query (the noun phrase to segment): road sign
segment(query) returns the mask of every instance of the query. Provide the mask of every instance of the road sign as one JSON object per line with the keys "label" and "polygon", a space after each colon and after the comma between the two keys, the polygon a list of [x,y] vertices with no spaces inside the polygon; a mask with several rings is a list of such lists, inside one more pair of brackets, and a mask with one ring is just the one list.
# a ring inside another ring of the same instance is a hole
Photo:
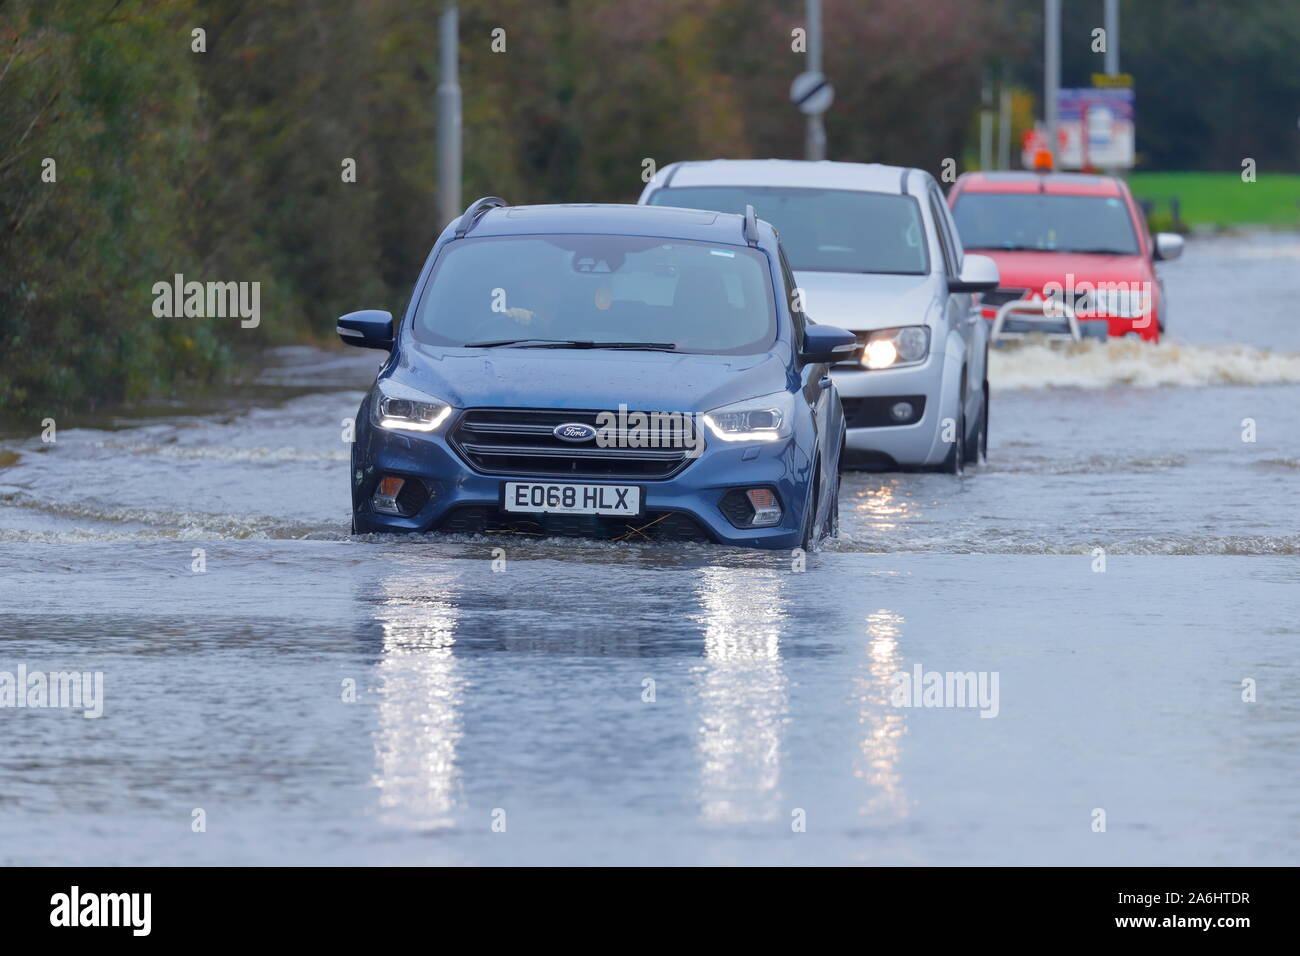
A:
{"label": "road sign", "polygon": [[1061,135],[1059,167],[1079,169],[1087,167],[1107,169],[1130,168],[1134,165],[1134,96],[1132,88],[1125,87],[1063,89],[1059,91],[1058,105],[1059,129]]}
{"label": "road sign", "polygon": [[834,88],[822,73],[810,71],[802,73],[795,77],[791,84],[790,97],[801,112],[810,115],[818,115],[824,113],[832,104],[834,96]]}

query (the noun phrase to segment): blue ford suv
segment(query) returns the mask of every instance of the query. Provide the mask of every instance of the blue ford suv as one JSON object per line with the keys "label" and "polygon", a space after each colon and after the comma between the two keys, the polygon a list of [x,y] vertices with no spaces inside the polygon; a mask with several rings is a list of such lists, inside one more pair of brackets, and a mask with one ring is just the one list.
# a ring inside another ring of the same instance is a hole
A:
{"label": "blue ford suv", "polygon": [[351,482],[354,532],[501,532],[594,536],[618,541],[695,540],[772,548],[801,547],[836,530],[839,463],[846,430],[841,405],[827,366],[846,357],[857,345],[853,333],[808,322],[798,309],[794,281],[773,228],[753,215],[624,205],[511,206],[490,196],[475,202],[436,240],[402,319],[374,310],[349,313],[336,321],[343,342],[391,352],[360,408],[352,454]]}

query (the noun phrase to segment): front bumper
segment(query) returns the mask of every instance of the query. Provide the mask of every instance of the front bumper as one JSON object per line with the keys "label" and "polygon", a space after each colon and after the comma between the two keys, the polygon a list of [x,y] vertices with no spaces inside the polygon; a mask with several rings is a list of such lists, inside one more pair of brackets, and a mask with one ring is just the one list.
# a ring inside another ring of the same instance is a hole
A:
{"label": "front bumper", "polygon": [[[352,458],[353,525],[358,532],[473,532],[484,530],[520,531],[536,535],[589,535],[629,541],[651,540],[663,536],[678,540],[694,538],[732,545],[780,549],[798,547],[813,464],[794,438],[776,442],[732,443],[710,441],[700,456],[670,478],[567,478],[581,484],[639,485],[643,490],[646,518],[632,519],[507,514],[500,510],[501,488],[506,481],[565,482],[565,478],[552,474],[486,475],[469,466],[448,441],[462,412],[458,412],[438,433],[422,434],[377,428],[368,422],[358,430]],[[736,528],[721,511],[722,498],[732,489],[765,486],[776,491],[782,506],[781,524],[765,528]],[[371,499],[382,476],[420,479],[428,492],[428,499],[414,514],[405,517],[380,513],[371,509]],[[699,535],[687,534],[693,524]]]}
{"label": "front bumper", "polygon": [[[908,467],[929,466],[941,462],[949,447],[939,440],[940,425],[944,417],[953,413],[945,410],[955,406],[954,396],[944,393],[944,353],[932,353],[923,364],[904,368],[877,370],[834,368],[832,376],[845,408],[847,431],[845,464],[849,466]],[[854,414],[860,406],[856,400],[884,399],[889,401],[912,400],[919,396],[924,398],[924,407],[919,419],[909,424],[888,424],[863,427],[853,425],[864,418]]]}

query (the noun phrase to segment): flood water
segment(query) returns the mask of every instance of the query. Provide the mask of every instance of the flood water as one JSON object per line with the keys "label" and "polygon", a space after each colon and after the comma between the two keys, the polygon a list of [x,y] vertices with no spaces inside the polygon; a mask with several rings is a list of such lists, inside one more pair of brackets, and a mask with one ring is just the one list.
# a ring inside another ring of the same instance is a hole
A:
{"label": "flood water", "polygon": [[[1161,266],[1173,312],[1165,345],[1114,342],[1064,353],[1036,345],[994,354],[990,462],[959,479],[935,474],[845,475],[840,534],[795,571],[789,555],[698,545],[620,545],[575,540],[349,536],[348,447],[341,435],[378,363],[377,353],[283,349],[220,407],[59,428],[56,443],[41,442],[39,422],[13,424],[0,440],[0,671],[103,673],[102,717],[72,709],[0,707],[0,863],[437,863],[1294,864],[1300,837],[1300,381],[1300,235],[1190,240],[1184,260]],[[896,706],[897,673],[974,673],[991,695],[978,706]]]}

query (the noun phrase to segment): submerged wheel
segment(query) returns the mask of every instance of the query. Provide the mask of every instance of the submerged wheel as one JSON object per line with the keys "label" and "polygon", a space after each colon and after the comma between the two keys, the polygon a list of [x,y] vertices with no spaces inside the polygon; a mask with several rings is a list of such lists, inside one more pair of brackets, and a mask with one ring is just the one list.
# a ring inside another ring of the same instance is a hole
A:
{"label": "submerged wheel", "polygon": [[817,511],[819,510],[820,464],[819,462],[814,472],[813,479],[804,513],[799,547],[806,552],[817,539],[821,530],[817,524]]}
{"label": "submerged wheel", "polygon": [[987,459],[987,439],[989,415],[989,392],[987,380],[983,387],[983,397],[981,410],[975,434],[970,437],[964,450],[966,462],[975,465],[983,465]]}
{"label": "submerged wheel", "polygon": [[816,507],[816,500],[813,496],[806,507],[801,530],[799,548],[806,552],[810,549],[814,528],[814,518]]}
{"label": "submerged wheel", "polygon": [[983,426],[981,432],[981,440],[979,452],[979,461],[982,465],[987,462],[988,454],[988,442],[990,411],[990,393],[987,379],[983,387],[984,395]]}
{"label": "submerged wheel", "polygon": [[835,485],[833,499],[828,518],[826,536],[830,538],[837,537],[839,532],[839,502],[841,486],[841,477],[837,471],[835,481]]}
{"label": "submerged wheel", "polygon": [[966,422],[964,410],[961,410],[956,435],[956,440],[952,442],[952,446],[947,457],[939,469],[945,473],[958,476],[963,475],[965,470],[966,432]]}

